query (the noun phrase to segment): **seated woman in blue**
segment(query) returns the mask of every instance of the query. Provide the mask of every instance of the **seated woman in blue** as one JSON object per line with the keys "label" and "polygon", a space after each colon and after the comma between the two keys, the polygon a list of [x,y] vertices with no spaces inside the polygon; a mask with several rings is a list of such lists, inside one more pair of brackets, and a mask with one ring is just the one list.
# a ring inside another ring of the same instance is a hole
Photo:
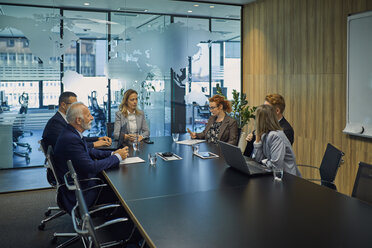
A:
{"label": "seated woman in blue", "polygon": [[218,140],[232,144],[237,146],[238,138],[238,129],[236,120],[226,114],[232,111],[231,103],[223,97],[219,95],[215,95],[209,99],[209,108],[212,115],[209,119],[207,124],[203,132],[199,133],[191,132],[189,129],[188,131],[192,139],[206,139],[208,142],[217,143]]}
{"label": "seated woman in blue", "polygon": [[282,168],[286,172],[297,176],[301,176],[296,164],[295,156],[290,143],[288,139],[282,130],[277,119],[275,109],[269,105],[260,105],[256,111],[256,140],[254,143],[254,149],[251,157],[258,162],[260,162],[271,168],[274,167]]}
{"label": "seated woman in blue", "polygon": [[137,137],[139,142],[140,141],[145,138],[148,138],[150,134],[149,129],[147,123],[145,119],[144,113],[137,108],[138,99],[138,95],[136,91],[132,89],[130,89],[125,92],[121,103],[119,106],[119,111],[117,111],[115,115],[114,132],[114,138],[118,140],[120,135],[124,135],[124,142],[133,142]]}

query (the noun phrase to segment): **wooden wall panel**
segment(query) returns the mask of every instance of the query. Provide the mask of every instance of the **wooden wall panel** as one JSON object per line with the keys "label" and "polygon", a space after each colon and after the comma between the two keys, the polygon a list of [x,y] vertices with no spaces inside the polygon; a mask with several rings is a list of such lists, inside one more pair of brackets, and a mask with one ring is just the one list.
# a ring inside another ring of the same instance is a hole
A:
{"label": "wooden wall panel", "polygon": [[[346,55],[347,15],[363,11],[372,10],[372,0],[260,0],[243,7],[243,21],[243,91],[247,93],[249,104],[254,105],[262,104],[266,94],[276,92],[285,96],[287,106],[284,114],[295,129],[295,142],[293,146],[298,164],[310,164],[319,166],[323,156],[327,143],[331,143],[345,152],[344,163],[340,169],[336,180],[336,184],[340,192],[351,195],[359,160],[372,164],[372,140],[349,136],[342,133],[346,119]],[[302,170],[303,177],[310,177],[319,176],[317,171]]]}

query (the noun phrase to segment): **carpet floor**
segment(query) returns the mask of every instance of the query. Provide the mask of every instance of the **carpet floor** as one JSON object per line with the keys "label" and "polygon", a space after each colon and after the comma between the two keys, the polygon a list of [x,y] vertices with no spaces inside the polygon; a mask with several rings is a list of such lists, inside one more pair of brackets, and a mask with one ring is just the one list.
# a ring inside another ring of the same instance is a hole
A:
{"label": "carpet floor", "polygon": [[0,170],[0,193],[9,192],[40,189],[51,188],[46,178],[46,168],[42,167],[33,167],[31,168],[12,169],[6,170]]}
{"label": "carpet floor", "polygon": [[[73,232],[73,229],[70,216],[66,215],[58,218],[46,224],[44,232],[39,230],[38,226],[43,218],[45,218],[44,213],[48,206],[55,206],[55,193],[54,189],[32,191],[0,194],[0,214],[1,218],[0,227],[0,247],[15,248],[44,248],[55,247],[56,245],[50,243],[54,232]],[[78,242],[68,247],[74,248],[83,247],[82,243]],[[58,244],[68,239],[60,238],[57,242]]]}

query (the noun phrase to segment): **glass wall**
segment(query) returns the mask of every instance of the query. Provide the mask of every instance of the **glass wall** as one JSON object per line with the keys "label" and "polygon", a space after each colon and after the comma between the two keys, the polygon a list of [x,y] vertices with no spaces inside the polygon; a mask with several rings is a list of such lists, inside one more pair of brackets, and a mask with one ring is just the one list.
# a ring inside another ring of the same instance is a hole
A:
{"label": "glass wall", "polygon": [[57,27],[60,19],[58,16],[59,10],[48,8],[38,8],[15,6],[1,5],[0,28],[0,98],[1,102],[0,119],[1,146],[0,150],[1,168],[17,167],[43,164],[45,159],[38,149],[38,145],[45,123],[54,113],[54,108],[48,109],[48,105],[55,105],[60,93],[60,73],[59,69],[61,52],[60,48],[62,43],[59,37],[59,31]]}
{"label": "glass wall", "polygon": [[[2,167],[34,166],[43,164],[45,158],[38,149],[38,143],[47,120],[56,113],[59,94],[63,91],[72,91],[76,93],[79,100],[88,105],[95,119],[93,128],[84,135],[97,136],[105,135],[106,122],[113,122],[124,92],[130,88],[137,90],[139,97],[139,108],[144,110],[150,129],[151,136],[159,136],[168,135],[172,132],[185,132],[186,128],[202,131],[210,114],[207,108],[208,98],[214,94],[217,83],[221,86],[230,100],[232,89],[240,90],[240,21],[236,20],[188,17],[159,14],[113,12],[105,11],[67,10],[56,8],[40,8],[0,5],[3,15],[0,16],[0,134],[8,151],[7,155],[0,154],[6,163]],[[18,145],[27,142],[30,148]]]}

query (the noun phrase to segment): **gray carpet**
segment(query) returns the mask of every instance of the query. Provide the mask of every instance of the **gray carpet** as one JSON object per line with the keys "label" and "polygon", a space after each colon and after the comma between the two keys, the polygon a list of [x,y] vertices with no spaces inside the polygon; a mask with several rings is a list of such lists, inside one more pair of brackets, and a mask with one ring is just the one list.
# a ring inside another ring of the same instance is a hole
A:
{"label": "gray carpet", "polygon": [[[52,245],[50,241],[54,232],[72,232],[73,228],[71,222],[71,217],[66,215],[47,223],[44,231],[41,231],[37,228],[40,222],[44,217],[44,213],[48,206],[55,206],[55,191],[52,189],[34,191],[0,194],[0,214],[1,218],[0,227],[0,247],[15,248],[36,248],[44,248],[55,247],[56,245]],[[81,243],[78,242],[68,247],[74,248],[83,247]],[[57,241],[57,244],[67,239],[61,239]]]}
{"label": "gray carpet", "polygon": [[[37,228],[41,220],[45,218],[44,213],[48,206],[55,206],[55,198],[56,194],[54,189],[40,190],[0,194],[0,247],[13,248],[46,248],[55,247],[59,244],[67,240],[67,238],[59,238],[56,245],[51,243],[54,232],[74,232],[70,215],[65,215],[46,223],[45,229],[41,231]],[[99,235],[100,240],[115,240],[119,237],[123,238],[123,234],[127,238],[133,227],[126,222],[121,225],[115,225],[108,229],[104,236]],[[76,248],[81,248],[83,245],[80,240],[67,247]],[[129,248],[136,248],[137,246],[132,243],[124,247]],[[122,212],[118,211],[118,215],[122,216]],[[140,239],[139,235],[136,240]]]}
{"label": "gray carpet", "polygon": [[12,169],[0,170],[0,193],[9,192],[21,191],[28,190],[40,189],[51,188],[46,178],[46,168],[42,167],[31,167],[33,168]]}

